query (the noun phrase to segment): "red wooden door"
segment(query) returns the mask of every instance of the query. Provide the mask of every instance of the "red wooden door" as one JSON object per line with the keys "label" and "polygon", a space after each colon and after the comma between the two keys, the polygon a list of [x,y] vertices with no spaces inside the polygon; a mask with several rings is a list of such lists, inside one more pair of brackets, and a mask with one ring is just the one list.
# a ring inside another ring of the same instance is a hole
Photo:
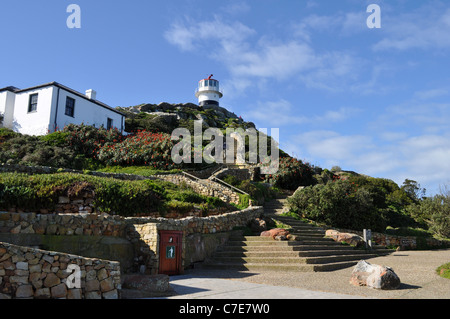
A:
{"label": "red wooden door", "polygon": [[169,275],[177,275],[182,273],[182,261],[181,257],[182,247],[182,241],[183,233],[180,231],[160,231],[160,247],[159,256],[160,260],[159,273]]}

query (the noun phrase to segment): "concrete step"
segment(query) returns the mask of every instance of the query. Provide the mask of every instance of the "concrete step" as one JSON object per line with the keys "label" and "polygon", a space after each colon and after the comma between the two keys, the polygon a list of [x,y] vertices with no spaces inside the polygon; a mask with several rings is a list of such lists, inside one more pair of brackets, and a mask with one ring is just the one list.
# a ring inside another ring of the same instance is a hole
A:
{"label": "concrete step", "polygon": [[261,271],[272,271],[295,272],[320,272],[331,271],[351,267],[357,264],[357,261],[343,261],[345,262],[340,262],[325,264],[261,264],[249,263],[245,264],[237,263],[233,264],[233,263],[222,264],[218,263],[214,264],[209,264],[195,265],[199,268],[214,269],[232,269],[244,271],[252,271],[256,272]]}
{"label": "concrete step", "polygon": [[225,270],[232,269],[244,271],[290,271],[311,272],[315,271],[315,265],[299,264],[265,264],[245,263],[247,264],[239,263],[228,263],[224,264],[220,263],[205,263],[199,266],[199,268],[216,269],[223,269]]}
{"label": "concrete step", "polygon": [[325,251],[324,254],[330,251],[352,251],[356,250],[353,247],[344,245],[340,246],[315,245],[300,245],[302,244],[294,246],[273,246],[275,245],[267,246],[260,245],[256,246],[228,246],[222,247],[221,251],[228,251],[251,252],[272,252],[274,251],[287,252],[291,251],[308,253],[312,251]]}
{"label": "concrete step", "polygon": [[253,264],[307,264],[307,258],[295,257],[276,257],[272,256],[258,257],[220,257],[214,256],[216,257],[211,258],[211,262],[214,263],[226,264],[228,263],[235,264],[239,263],[246,264],[248,263]]}
{"label": "concrete step", "polygon": [[[216,252],[215,256],[220,257],[312,257],[327,256],[334,255],[332,256],[345,255],[364,255],[368,253],[367,251],[363,250],[346,249],[344,250],[333,250],[311,250],[307,251],[279,250],[228,250],[220,251]],[[373,253],[382,254],[382,252],[377,251]]]}

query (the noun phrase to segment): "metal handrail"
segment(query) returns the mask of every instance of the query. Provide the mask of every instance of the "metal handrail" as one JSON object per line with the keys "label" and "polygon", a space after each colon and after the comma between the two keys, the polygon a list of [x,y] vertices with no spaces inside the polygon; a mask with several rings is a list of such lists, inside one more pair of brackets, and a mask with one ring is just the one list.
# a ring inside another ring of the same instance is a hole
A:
{"label": "metal handrail", "polygon": [[227,186],[232,189],[237,191],[241,193],[242,194],[247,195],[251,196],[250,195],[242,190],[237,188],[214,176],[213,177],[212,179]]}

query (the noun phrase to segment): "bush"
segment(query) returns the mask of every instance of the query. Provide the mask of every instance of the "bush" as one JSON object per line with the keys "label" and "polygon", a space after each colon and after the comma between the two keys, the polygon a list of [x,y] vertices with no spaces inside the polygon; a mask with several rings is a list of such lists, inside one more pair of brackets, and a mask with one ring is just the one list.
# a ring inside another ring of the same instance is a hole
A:
{"label": "bush", "polygon": [[4,209],[8,209],[12,207],[19,207],[24,210],[29,210],[33,211],[42,208],[53,209],[58,201],[58,196],[66,196],[72,191],[81,185],[84,187],[90,187],[95,194],[95,204],[96,210],[126,216],[133,216],[137,214],[143,214],[157,211],[161,201],[162,196],[161,189],[155,188],[155,182],[151,183],[148,181],[125,181],[108,178],[102,178],[88,175],[70,174],[66,173],[58,174],[31,175],[11,173],[2,173],[0,176],[0,189],[1,195],[0,204]]}
{"label": "bush", "polygon": [[313,171],[312,167],[308,164],[306,164],[299,160],[292,158],[285,157],[280,159],[280,163],[278,172],[273,175],[266,175],[266,182],[272,183],[275,186],[283,189],[292,190],[296,190],[300,186],[309,186],[315,184],[313,176]]}
{"label": "bush", "polygon": [[425,198],[417,203],[409,205],[406,209],[408,213],[418,221],[427,224],[431,232],[436,235],[441,237],[450,238],[450,195],[438,194],[433,197]]}
{"label": "bush", "polygon": [[440,266],[436,269],[436,273],[442,277],[445,278],[450,279],[450,263],[447,263]]}
{"label": "bush", "polygon": [[321,184],[307,187],[288,198],[288,203],[290,210],[298,215],[318,222],[327,224],[328,226],[358,230],[366,228],[369,228],[375,231],[384,231],[386,224],[382,216],[373,204],[373,198],[371,193],[365,188],[358,188],[350,182],[341,180],[323,185]]}
{"label": "bush", "polygon": [[139,131],[136,135],[130,136],[120,142],[109,142],[104,144],[97,152],[98,159],[105,164],[115,166],[115,165],[132,166],[146,165],[154,169],[163,169],[167,170],[177,168],[171,158],[171,152],[173,144],[170,135],[163,133],[155,133],[144,131]]}

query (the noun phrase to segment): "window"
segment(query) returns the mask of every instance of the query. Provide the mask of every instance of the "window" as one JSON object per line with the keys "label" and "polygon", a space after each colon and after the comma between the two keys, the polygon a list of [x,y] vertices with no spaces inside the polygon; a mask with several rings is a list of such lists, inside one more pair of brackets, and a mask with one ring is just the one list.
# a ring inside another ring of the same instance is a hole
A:
{"label": "window", "polygon": [[28,112],[36,112],[37,110],[38,98],[38,94],[32,94],[31,96],[30,94],[29,101]]}
{"label": "window", "polygon": [[66,100],[65,115],[72,117],[74,117],[75,101],[76,100],[70,97],[67,97]]}
{"label": "window", "polygon": [[107,130],[109,130],[113,128],[113,120],[111,118],[107,118]]}

